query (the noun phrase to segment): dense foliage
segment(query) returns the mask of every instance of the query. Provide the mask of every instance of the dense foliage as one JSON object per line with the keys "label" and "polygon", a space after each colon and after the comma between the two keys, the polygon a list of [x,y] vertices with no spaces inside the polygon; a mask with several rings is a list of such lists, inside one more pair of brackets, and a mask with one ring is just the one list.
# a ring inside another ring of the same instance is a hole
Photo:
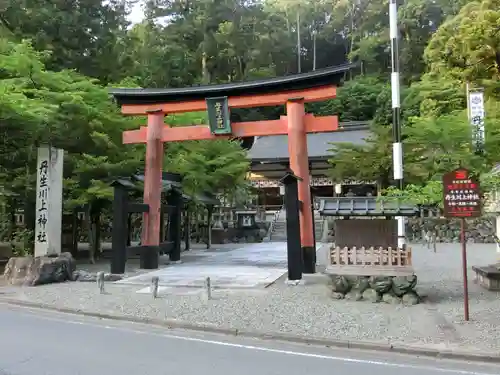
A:
{"label": "dense foliage", "polygon": [[[339,96],[341,100],[350,101],[349,114],[356,108],[364,113],[369,112],[373,121],[373,133],[365,147],[343,144],[334,145],[333,169],[332,174],[337,180],[347,178],[376,181],[384,188],[389,196],[397,196],[422,204],[439,204],[442,199],[441,180],[442,174],[460,166],[469,168],[482,178],[485,190],[498,189],[500,178],[490,172],[500,160],[498,144],[500,140],[500,93],[499,89],[500,55],[500,2],[492,0],[470,2],[450,1],[427,2],[409,1],[400,7],[401,29],[403,40],[403,75],[402,106],[404,150],[404,176],[407,187],[403,191],[390,187],[392,176],[391,150],[392,146],[390,100],[390,88],[385,77],[378,75],[379,82],[368,76],[357,77],[346,84]],[[471,143],[472,136],[466,109],[466,85],[472,88],[484,87],[486,100],[486,143],[483,154],[475,153]],[[413,21],[405,18],[410,14],[417,16]]]}

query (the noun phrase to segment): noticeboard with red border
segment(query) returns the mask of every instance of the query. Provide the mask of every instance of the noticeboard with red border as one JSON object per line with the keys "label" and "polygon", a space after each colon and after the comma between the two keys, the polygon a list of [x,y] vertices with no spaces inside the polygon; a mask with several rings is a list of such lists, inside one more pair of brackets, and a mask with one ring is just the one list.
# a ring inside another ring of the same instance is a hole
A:
{"label": "noticeboard with red border", "polygon": [[471,218],[481,216],[481,197],[480,186],[478,182],[470,173],[467,169],[460,168],[445,174],[442,179],[443,183],[444,215],[446,217]]}

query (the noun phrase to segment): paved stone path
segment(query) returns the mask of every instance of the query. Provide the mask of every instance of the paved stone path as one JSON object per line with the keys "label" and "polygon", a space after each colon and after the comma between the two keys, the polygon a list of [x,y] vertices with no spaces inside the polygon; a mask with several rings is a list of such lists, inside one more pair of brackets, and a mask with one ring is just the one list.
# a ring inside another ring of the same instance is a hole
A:
{"label": "paved stone path", "polygon": [[152,277],[159,276],[160,290],[170,287],[202,287],[209,276],[214,288],[251,288],[266,287],[282,276],[287,271],[287,262],[286,243],[258,243],[256,244],[245,244],[235,249],[227,249],[196,251],[182,254],[186,260],[183,264],[174,264],[162,269],[121,280],[118,284],[148,285],[143,289],[139,290],[139,293],[148,293]]}

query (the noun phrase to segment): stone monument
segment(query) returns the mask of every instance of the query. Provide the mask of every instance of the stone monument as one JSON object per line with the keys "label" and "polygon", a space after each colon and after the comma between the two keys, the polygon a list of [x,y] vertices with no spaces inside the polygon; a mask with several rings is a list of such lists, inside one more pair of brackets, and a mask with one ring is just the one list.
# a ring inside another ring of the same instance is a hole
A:
{"label": "stone monument", "polygon": [[64,150],[45,145],[38,148],[37,169],[36,212],[35,220],[35,256],[59,255],[61,252],[62,211],[63,171]]}

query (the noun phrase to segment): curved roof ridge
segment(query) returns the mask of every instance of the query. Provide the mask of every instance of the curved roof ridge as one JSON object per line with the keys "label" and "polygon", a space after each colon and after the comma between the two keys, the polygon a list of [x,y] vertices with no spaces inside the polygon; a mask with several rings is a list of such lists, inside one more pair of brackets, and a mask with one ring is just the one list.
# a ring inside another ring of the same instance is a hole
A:
{"label": "curved roof ridge", "polygon": [[165,88],[161,89],[133,88],[111,88],[110,92],[120,104],[143,104],[174,102],[190,100],[202,99],[213,96],[225,96],[261,94],[284,91],[297,90],[322,86],[329,84],[338,84],[343,79],[344,73],[358,65],[354,63],[347,63],[341,65],[309,72],[265,79],[219,84],[201,85],[182,88]]}

